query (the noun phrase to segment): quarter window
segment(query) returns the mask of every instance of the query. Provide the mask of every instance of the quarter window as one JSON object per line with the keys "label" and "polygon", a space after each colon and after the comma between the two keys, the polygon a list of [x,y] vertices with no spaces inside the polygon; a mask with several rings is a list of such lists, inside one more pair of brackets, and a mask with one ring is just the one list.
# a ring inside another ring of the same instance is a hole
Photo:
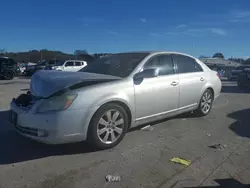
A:
{"label": "quarter window", "polygon": [[158,56],[157,56],[150,60],[145,64],[144,69],[147,68],[158,68],[159,70],[159,75],[169,75],[174,74],[174,67],[173,62],[171,56],[172,55],[160,55]]}
{"label": "quarter window", "polygon": [[174,53],[173,57],[177,65],[178,73],[188,73],[197,72],[201,72],[203,71],[201,66],[196,62],[196,60],[187,56],[181,55],[175,55]]}

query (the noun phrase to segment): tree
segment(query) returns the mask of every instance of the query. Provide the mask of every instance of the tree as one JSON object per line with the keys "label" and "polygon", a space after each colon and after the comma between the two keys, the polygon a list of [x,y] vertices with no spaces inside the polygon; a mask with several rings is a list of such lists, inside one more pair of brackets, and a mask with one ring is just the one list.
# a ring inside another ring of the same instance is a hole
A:
{"label": "tree", "polygon": [[80,55],[84,54],[84,55],[89,53],[85,50],[75,50],[74,54],[77,56]]}
{"label": "tree", "polygon": [[213,56],[213,58],[220,58],[224,59],[224,55],[223,54],[219,52],[220,53],[215,53]]}

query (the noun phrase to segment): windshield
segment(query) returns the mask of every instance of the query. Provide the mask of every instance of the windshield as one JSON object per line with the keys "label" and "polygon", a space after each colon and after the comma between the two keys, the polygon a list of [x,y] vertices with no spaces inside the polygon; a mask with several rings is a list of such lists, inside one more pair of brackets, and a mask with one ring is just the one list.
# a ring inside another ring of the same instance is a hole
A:
{"label": "windshield", "polygon": [[44,61],[41,61],[37,64],[40,65],[46,65],[46,60],[42,60]]}
{"label": "windshield", "polygon": [[86,72],[93,73],[110,75],[124,78],[128,76],[135,68],[140,62],[140,61],[146,57],[150,53],[122,53],[120,54],[116,54],[104,57],[101,58],[94,61],[86,67],[85,67],[79,71],[82,72]]}

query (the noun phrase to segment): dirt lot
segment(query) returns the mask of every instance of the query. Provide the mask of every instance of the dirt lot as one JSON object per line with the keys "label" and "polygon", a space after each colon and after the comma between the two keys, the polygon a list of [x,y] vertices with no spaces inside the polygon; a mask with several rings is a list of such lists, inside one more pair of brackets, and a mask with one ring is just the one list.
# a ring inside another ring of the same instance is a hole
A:
{"label": "dirt lot", "polygon": [[[17,188],[21,187],[42,188],[49,188],[56,187],[65,188],[112,187],[116,188],[121,187],[127,188],[150,187],[158,188],[165,187],[205,187],[209,186],[216,187],[231,187],[238,188],[250,186],[250,128],[249,124],[250,104],[250,91],[241,91],[231,82],[224,82],[223,92],[216,102],[210,115],[204,118],[194,118],[190,116],[182,116],[156,123],[152,131],[134,130],[128,133],[120,145],[112,149],[104,151],[94,151],[84,143],[59,146],[49,146],[37,143],[19,136],[12,128],[7,120],[7,111],[10,100],[29,87],[29,79],[16,79],[12,81],[0,81],[0,170],[0,188]],[[191,160],[192,164],[187,168],[169,161],[173,157],[180,157]],[[121,181],[114,183],[105,182],[105,175],[121,175]],[[219,143],[226,146],[221,149],[215,149],[207,147]]]}

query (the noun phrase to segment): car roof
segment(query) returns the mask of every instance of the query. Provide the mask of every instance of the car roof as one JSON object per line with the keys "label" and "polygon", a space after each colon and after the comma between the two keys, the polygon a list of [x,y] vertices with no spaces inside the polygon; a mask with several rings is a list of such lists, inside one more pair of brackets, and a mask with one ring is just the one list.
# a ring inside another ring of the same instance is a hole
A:
{"label": "car roof", "polygon": [[170,51],[129,51],[127,52],[123,52],[113,53],[116,54],[123,54],[132,53],[130,54],[135,53],[142,53],[155,54],[168,53],[175,54],[184,55],[191,56],[191,55],[180,52]]}
{"label": "car roof", "polygon": [[68,61],[85,61],[83,60],[65,60]]}

